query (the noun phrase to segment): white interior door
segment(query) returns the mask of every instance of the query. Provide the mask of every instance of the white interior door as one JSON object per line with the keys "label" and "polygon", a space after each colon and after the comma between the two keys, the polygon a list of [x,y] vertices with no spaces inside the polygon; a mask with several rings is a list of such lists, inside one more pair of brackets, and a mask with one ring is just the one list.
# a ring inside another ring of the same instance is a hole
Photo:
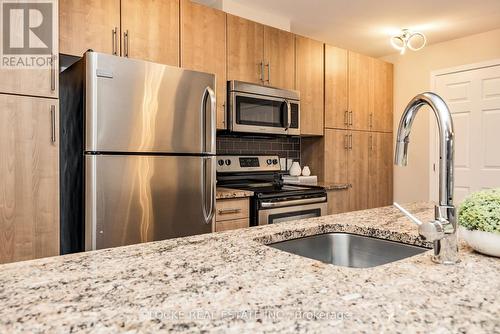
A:
{"label": "white interior door", "polygon": [[[500,187],[500,63],[499,65],[439,75],[435,76],[435,92],[445,100],[451,110],[455,131],[455,203],[459,204],[469,193],[483,189]],[[435,142],[436,134],[430,136]]]}

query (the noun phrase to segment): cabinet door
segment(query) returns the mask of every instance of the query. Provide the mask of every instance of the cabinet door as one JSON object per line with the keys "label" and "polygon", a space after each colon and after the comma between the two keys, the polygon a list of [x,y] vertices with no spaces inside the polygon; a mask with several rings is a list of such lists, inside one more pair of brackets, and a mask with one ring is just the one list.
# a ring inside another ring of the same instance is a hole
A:
{"label": "cabinet door", "polygon": [[393,65],[377,59],[373,59],[373,70],[372,81],[373,87],[372,102],[370,118],[370,125],[372,130],[384,132],[393,132]]}
{"label": "cabinet door", "polygon": [[374,132],[370,133],[369,154],[369,179],[368,204],[370,208],[386,206],[387,205],[391,205],[393,201],[393,133],[378,133]]}
{"label": "cabinet door", "polygon": [[347,50],[325,45],[325,127],[330,128],[347,128],[348,122],[348,58],[348,54]]}
{"label": "cabinet door", "polygon": [[324,105],[323,101],[324,83],[324,70],[323,43],[304,37],[296,36],[296,88],[300,93],[301,102],[300,109],[300,129],[302,135],[323,135],[324,117]]}
{"label": "cabinet door", "polygon": [[258,23],[247,20],[233,15],[227,14],[227,74],[228,80],[237,80],[261,84],[264,82],[264,65],[263,61],[264,39],[263,32],[264,26]]}
{"label": "cabinet door", "polygon": [[265,79],[268,84],[272,86],[287,89],[295,89],[295,39],[293,34],[282,30],[266,26],[264,28],[264,43]]}
{"label": "cabinet door", "polygon": [[[324,146],[324,157],[325,161],[324,180],[327,183],[334,183],[345,184],[349,183],[348,172],[348,157],[349,131],[343,130],[325,129]],[[321,151],[316,153],[321,154]]]}
{"label": "cabinet door", "polygon": [[[59,66],[58,56],[59,52],[58,33],[58,1],[52,1],[53,7],[52,34],[52,54],[40,54],[34,59],[29,55],[7,55],[5,49],[2,61],[8,63],[11,58],[10,65],[17,65],[10,67],[3,65],[0,68],[0,93],[26,95],[57,98],[59,94],[58,82],[59,80],[58,72]],[[26,41],[22,35],[23,29],[14,29],[22,33],[16,34],[11,31],[10,38],[14,41]],[[40,64],[44,67],[35,67]],[[23,67],[20,64],[28,65]],[[45,41],[40,42],[45,44]]]}
{"label": "cabinet door", "polygon": [[369,89],[372,88],[370,83],[373,79],[372,74],[373,59],[370,57],[349,51],[349,99],[349,128],[357,130],[369,130],[370,97],[373,92]]}
{"label": "cabinet door", "polygon": [[353,186],[350,190],[349,201],[350,211],[360,210],[368,208],[368,182],[369,184],[368,176],[369,160],[368,162],[369,154],[369,132],[354,131],[350,131],[348,161],[348,169],[349,183]]}
{"label": "cabinet door", "polygon": [[327,213],[328,215],[341,213],[348,212],[350,208],[349,205],[349,197],[352,190],[350,187],[346,189],[341,189],[331,190],[327,191],[328,200],[327,209]]}
{"label": "cabinet door", "polygon": [[189,0],[182,0],[181,5],[181,66],[190,69],[216,74],[217,117],[217,129],[226,129],[225,115],[226,87],[226,42],[225,37],[226,25],[224,12],[208,7],[194,3]]}
{"label": "cabinet door", "polygon": [[150,61],[175,66],[179,66],[179,0],[121,0],[121,12],[122,32],[123,38],[122,43],[122,56]]}
{"label": "cabinet door", "polygon": [[89,49],[99,52],[111,54],[119,54],[120,50],[120,0],[59,0],[59,14],[60,22],[59,29],[60,53],[77,56],[81,56]]}
{"label": "cabinet door", "polygon": [[58,150],[57,125],[58,101],[54,99],[39,98],[0,94],[0,164],[0,240],[0,263],[32,259],[59,254],[59,205]]}

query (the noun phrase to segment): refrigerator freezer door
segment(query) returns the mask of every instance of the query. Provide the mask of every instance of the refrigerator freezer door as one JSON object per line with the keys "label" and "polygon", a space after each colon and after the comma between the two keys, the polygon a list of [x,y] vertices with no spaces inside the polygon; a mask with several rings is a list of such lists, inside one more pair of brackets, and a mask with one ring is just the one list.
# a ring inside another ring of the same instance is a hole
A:
{"label": "refrigerator freezer door", "polygon": [[211,74],[187,70],[176,67],[92,52],[86,52],[85,57],[86,94],[85,99],[86,105],[85,116],[86,130],[85,151],[100,152],[153,152],[172,153],[215,154],[215,132],[216,125],[215,76]]}
{"label": "refrigerator freezer door", "polygon": [[86,155],[85,217],[85,250],[99,249],[212,232],[215,208],[215,157],[172,156],[106,155]]}

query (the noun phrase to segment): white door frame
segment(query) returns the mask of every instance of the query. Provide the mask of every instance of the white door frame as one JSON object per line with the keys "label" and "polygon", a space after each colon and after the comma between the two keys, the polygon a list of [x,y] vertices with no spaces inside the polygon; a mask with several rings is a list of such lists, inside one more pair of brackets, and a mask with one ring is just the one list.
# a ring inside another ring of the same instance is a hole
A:
{"label": "white door frame", "polygon": [[[429,170],[429,200],[438,200],[438,167],[434,162],[439,160],[439,151],[437,143],[437,125],[434,117],[432,115],[429,120],[429,159],[430,163]],[[439,76],[455,73],[481,69],[491,67],[500,66],[500,59],[495,59],[478,63],[469,64],[432,71],[430,77],[430,83],[431,91],[435,91],[436,87],[436,78]]]}

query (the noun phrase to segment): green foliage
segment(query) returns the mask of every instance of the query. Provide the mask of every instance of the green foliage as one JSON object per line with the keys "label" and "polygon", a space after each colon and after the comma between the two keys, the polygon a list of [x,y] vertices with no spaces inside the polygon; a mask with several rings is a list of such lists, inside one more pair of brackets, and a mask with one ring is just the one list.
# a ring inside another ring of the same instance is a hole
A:
{"label": "green foliage", "polygon": [[478,230],[488,232],[500,233],[500,188],[498,189],[493,189],[476,192],[467,197],[460,206],[459,210],[458,219],[459,224],[469,230]]}

